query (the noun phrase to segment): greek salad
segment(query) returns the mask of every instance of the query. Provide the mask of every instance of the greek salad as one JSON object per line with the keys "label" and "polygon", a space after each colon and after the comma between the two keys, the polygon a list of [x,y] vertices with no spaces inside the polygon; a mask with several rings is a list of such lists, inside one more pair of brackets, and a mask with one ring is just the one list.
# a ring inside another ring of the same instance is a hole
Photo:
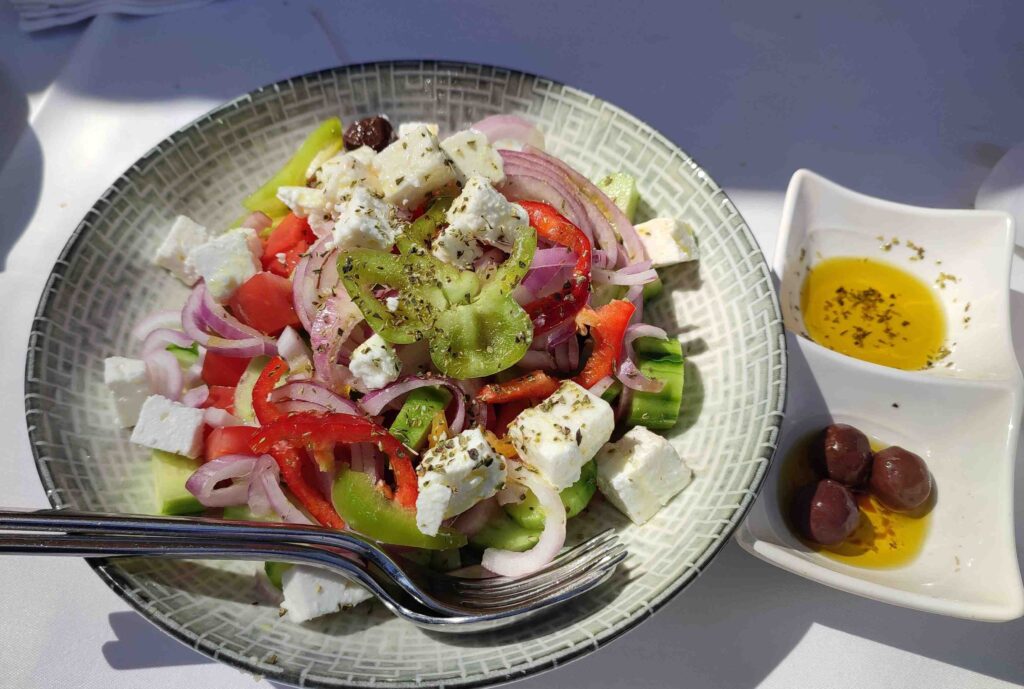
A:
{"label": "greek salad", "polygon": [[[584,510],[597,492],[636,524],[643,524],[691,481],[691,470],[658,431],[675,426],[683,399],[684,361],[679,341],[644,320],[644,304],[662,290],[657,268],[698,258],[691,228],[675,217],[632,224],[639,197],[635,178],[617,171],[593,182],[545,149],[543,132],[522,117],[499,114],[442,138],[437,124],[407,121],[395,131],[386,116],[366,118],[346,128],[332,117],[312,131],[283,167],[243,202],[245,212],[231,229],[216,234],[188,216],[176,217],[152,258],[191,289],[181,308],[152,314],[134,327],[139,353],[105,360],[105,377],[120,425],[131,430],[131,441],[150,450],[158,512],[175,515],[211,512],[229,519],[287,521],[357,531],[438,569],[478,568],[513,578],[543,569],[564,546],[567,521]],[[312,569],[267,563],[266,574],[284,593],[283,608],[300,622],[363,601],[370,595],[347,580]]]}

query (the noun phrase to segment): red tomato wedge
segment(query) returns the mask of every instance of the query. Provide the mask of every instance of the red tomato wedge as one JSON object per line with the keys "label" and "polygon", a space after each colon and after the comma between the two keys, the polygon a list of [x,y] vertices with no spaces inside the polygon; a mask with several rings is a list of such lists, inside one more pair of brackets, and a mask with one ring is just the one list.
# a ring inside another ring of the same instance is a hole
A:
{"label": "red tomato wedge", "polygon": [[293,214],[288,214],[271,233],[266,242],[261,260],[264,270],[282,277],[289,277],[300,260],[302,256],[317,239],[305,218],[301,218]]}
{"label": "red tomato wedge", "polygon": [[253,276],[238,288],[228,302],[234,316],[246,324],[268,335],[276,335],[287,326],[297,326],[300,322],[293,305],[292,288],[289,279],[267,272],[261,272]]}
{"label": "red tomato wedge", "polygon": [[250,443],[258,428],[250,426],[227,426],[211,430],[205,441],[205,452],[206,460],[209,461],[223,456],[236,454],[251,455]]}
{"label": "red tomato wedge", "polygon": [[250,358],[227,357],[208,350],[204,358],[202,370],[202,380],[212,386],[224,386],[233,387],[237,385],[239,379],[251,360]]}
{"label": "red tomato wedge", "polygon": [[235,387],[231,386],[210,385],[207,400],[202,404],[202,408],[216,407],[224,410],[231,414],[235,413],[234,405]]}

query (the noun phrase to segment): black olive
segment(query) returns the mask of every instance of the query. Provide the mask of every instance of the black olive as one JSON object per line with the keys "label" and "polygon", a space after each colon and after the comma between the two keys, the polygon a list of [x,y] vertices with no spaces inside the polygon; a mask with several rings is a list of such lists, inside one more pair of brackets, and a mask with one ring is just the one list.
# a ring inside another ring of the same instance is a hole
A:
{"label": "black olive", "polygon": [[892,446],[875,454],[869,487],[871,491],[882,504],[895,511],[906,512],[911,511],[922,505],[930,496],[932,489],[932,480],[926,464],[921,457],[898,446]]}
{"label": "black olive", "polygon": [[866,483],[871,469],[872,455],[869,440],[861,431],[852,426],[844,424],[832,424],[826,428],[818,438],[812,452],[812,460],[822,474],[851,488],[856,488]]}
{"label": "black olive", "polygon": [[799,532],[809,540],[824,545],[832,545],[842,542],[854,532],[859,522],[860,513],[852,495],[846,487],[836,481],[825,479],[801,489],[794,500],[792,507],[793,522]]}
{"label": "black olive", "polygon": [[355,121],[345,130],[343,137],[346,149],[351,150],[364,146],[368,146],[378,152],[382,151],[386,147],[393,141],[393,130],[389,120],[379,116],[374,116]]}

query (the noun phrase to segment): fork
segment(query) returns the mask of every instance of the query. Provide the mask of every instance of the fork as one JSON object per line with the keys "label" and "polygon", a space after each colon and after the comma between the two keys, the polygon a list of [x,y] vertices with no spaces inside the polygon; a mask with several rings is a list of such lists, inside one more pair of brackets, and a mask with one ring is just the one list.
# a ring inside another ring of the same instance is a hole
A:
{"label": "fork", "polygon": [[510,625],[585,593],[607,580],[627,554],[615,535],[606,531],[560,554],[545,570],[521,579],[496,578],[476,579],[441,574],[385,551],[375,543],[350,532],[341,532],[303,525],[238,522],[199,517],[191,518],[73,512],[65,510],[30,512],[0,510],[0,530],[66,531],[70,534],[0,534],[0,553],[71,555],[87,557],[119,557],[130,556],[287,561],[326,567],[340,572],[361,583],[397,615],[420,626],[448,632],[476,631]]}

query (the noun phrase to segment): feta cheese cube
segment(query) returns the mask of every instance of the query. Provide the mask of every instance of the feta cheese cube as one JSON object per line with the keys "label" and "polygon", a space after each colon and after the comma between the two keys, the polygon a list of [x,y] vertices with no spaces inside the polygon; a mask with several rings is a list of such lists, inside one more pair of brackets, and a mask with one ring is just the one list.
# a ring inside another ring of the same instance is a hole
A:
{"label": "feta cheese cube", "polygon": [[363,587],[340,574],[314,567],[295,566],[286,570],[282,576],[282,587],[284,600],[281,606],[286,612],[289,619],[295,622],[303,622],[348,608],[370,599],[372,595]]}
{"label": "feta cheese cube", "polygon": [[198,458],[202,451],[204,415],[203,410],[186,406],[159,395],[151,395],[144,401],[131,437],[131,442],[150,448],[194,458]]}
{"label": "feta cheese cube", "polygon": [[260,258],[262,251],[262,245],[255,231],[250,228],[238,228],[218,236],[195,248],[189,253],[186,263],[204,279],[205,284],[213,299],[220,303],[225,303],[239,286],[262,269]]}
{"label": "feta cheese cube", "polygon": [[517,228],[529,225],[529,218],[524,208],[508,201],[483,177],[477,176],[470,178],[447,212],[446,217],[448,224],[433,241],[433,254],[441,260],[467,269],[483,252],[476,242],[482,242],[506,251],[511,250]]}
{"label": "feta cheese cube", "polygon": [[608,403],[572,381],[565,381],[554,394],[537,406],[524,410],[509,424],[507,435],[523,460],[535,469],[558,490],[564,489],[579,480],[582,466],[593,458],[598,451],[610,438],[615,425],[614,414]]}
{"label": "feta cheese cube", "polygon": [[364,165],[370,166],[377,153],[373,148],[364,145],[345,154],[352,157]]}
{"label": "feta cheese cube", "polygon": [[426,127],[436,138],[439,134],[439,126],[437,123],[419,122],[407,122],[399,125],[397,136],[400,138],[409,134],[419,127]]}
{"label": "feta cheese cube", "polygon": [[144,402],[151,393],[145,363],[141,360],[122,357],[107,357],[104,362],[104,382],[110,391],[113,398],[117,418],[121,427],[127,428],[135,425]]}
{"label": "feta cheese cube", "polygon": [[312,188],[304,186],[282,186],[277,189],[277,198],[283,203],[296,215],[304,218],[325,212],[327,201],[325,193],[323,189]]}
{"label": "feta cheese cube", "polygon": [[669,442],[643,426],[635,426],[616,443],[609,443],[598,454],[595,460],[598,464],[597,486],[604,496],[634,523],[644,524],[675,495],[689,484],[692,478],[692,473]]}
{"label": "feta cheese cube", "polygon": [[[354,188],[364,186],[375,192],[380,191],[376,176],[371,166],[372,160],[376,153],[368,147],[364,146],[354,151],[338,155],[324,163],[317,175],[317,181],[322,186],[327,202],[336,205],[348,200]],[[363,151],[370,152],[368,157]]]}
{"label": "feta cheese cube", "polygon": [[456,177],[452,164],[441,148],[436,136],[425,126],[420,125],[412,128],[403,136],[375,156],[373,163],[384,198],[388,202],[409,209],[419,206],[430,193],[454,185]]}
{"label": "feta cheese cube", "polygon": [[187,256],[192,249],[206,243],[209,238],[206,228],[184,215],[178,215],[153,258],[153,263],[168,270],[184,283],[190,286],[196,283],[200,277],[193,267],[187,264]]}
{"label": "feta cheese cube", "polygon": [[441,144],[442,150],[447,154],[454,164],[461,181],[477,176],[483,177],[495,185],[499,185],[505,181],[502,158],[491,146],[487,138],[483,133],[471,129],[459,132],[445,139]]}
{"label": "feta cheese cube", "polygon": [[349,365],[349,369],[355,380],[356,385],[366,390],[372,390],[379,389],[398,379],[401,363],[393,347],[379,336],[375,334],[354,349]]}
{"label": "feta cheese cube", "polygon": [[293,327],[287,325],[282,331],[277,341],[277,348],[279,353],[285,360],[288,365],[288,378],[312,378],[313,372],[313,355],[310,348]]}
{"label": "feta cheese cube", "polygon": [[436,535],[443,520],[460,514],[479,502],[492,496],[504,486],[507,473],[506,462],[490,445],[479,428],[472,428],[440,443],[425,453],[417,469],[419,492],[416,505],[417,525],[421,532],[428,535]]}
{"label": "feta cheese cube", "polygon": [[357,248],[387,249],[391,247],[402,230],[402,224],[394,215],[393,207],[376,197],[364,187],[356,187],[351,193],[349,199],[338,207],[338,218],[333,228],[333,246],[343,250]]}
{"label": "feta cheese cube", "polygon": [[687,224],[672,218],[655,218],[646,222],[636,225],[635,228],[644,247],[655,268],[695,260],[700,256],[693,229]]}

